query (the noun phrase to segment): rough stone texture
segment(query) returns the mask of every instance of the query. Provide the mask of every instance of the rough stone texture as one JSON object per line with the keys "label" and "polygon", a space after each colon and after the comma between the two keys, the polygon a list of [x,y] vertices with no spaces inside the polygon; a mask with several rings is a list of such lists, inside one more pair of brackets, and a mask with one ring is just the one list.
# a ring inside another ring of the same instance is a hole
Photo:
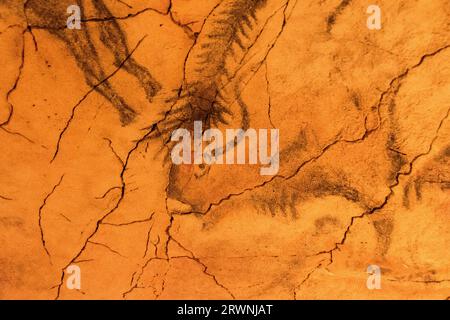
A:
{"label": "rough stone texture", "polygon": [[[450,195],[450,6],[447,0],[376,1],[382,10],[383,28],[377,32],[366,27],[368,1],[221,0],[82,0],[83,17],[82,30],[66,30],[66,8],[77,0],[1,0],[0,9],[1,80],[0,89],[0,299],[27,298],[50,299],[235,299],[324,299],[332,298],[407,299],[420,298],[443,299],[450,297]],[[173,166],[167,156],[170,145],[168,138],[174,128],[192,126],[192,121],[208,119],[215,128],[280,128],[281,166],[276,176],[261,176],[256,165]],[[82,290],[67,290],[64,270],[71,264],[79,265],[82,271]],[[382,270],[382,290],[367,290],[367,265],[378,264]],[[207,100],[216,101],[214,109]]]}

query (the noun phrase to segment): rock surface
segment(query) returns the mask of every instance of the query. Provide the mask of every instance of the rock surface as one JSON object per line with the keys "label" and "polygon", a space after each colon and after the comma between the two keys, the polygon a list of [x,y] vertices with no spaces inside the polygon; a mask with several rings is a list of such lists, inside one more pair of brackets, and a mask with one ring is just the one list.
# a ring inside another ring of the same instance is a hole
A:
{"label": "rock surface", "polygon": [[[382,30],[369,30],[366,25],[368,2],[352,0],[308,1],[284,0],[83,0],[81,30],[66,29],[67,7],[78,1],[4,0],[0,2],[0,37],[2,73],[0,87],[0,298],[79,299],[444,299],[450,297],[450,117],[450,6],[448,0],[376,1],[382,12]],[[169,158],[171,131],[178,128],[190,128],[196,119],[218,128],[276,128],[280,130],[280,171],[274,176],[260,176],[258,165],[173,165]],[[370,291],[366,285],[368,265],[381,267],[382,289]],[[81,267],[81,289],[68,290],[66,268],[72,265]]]}

